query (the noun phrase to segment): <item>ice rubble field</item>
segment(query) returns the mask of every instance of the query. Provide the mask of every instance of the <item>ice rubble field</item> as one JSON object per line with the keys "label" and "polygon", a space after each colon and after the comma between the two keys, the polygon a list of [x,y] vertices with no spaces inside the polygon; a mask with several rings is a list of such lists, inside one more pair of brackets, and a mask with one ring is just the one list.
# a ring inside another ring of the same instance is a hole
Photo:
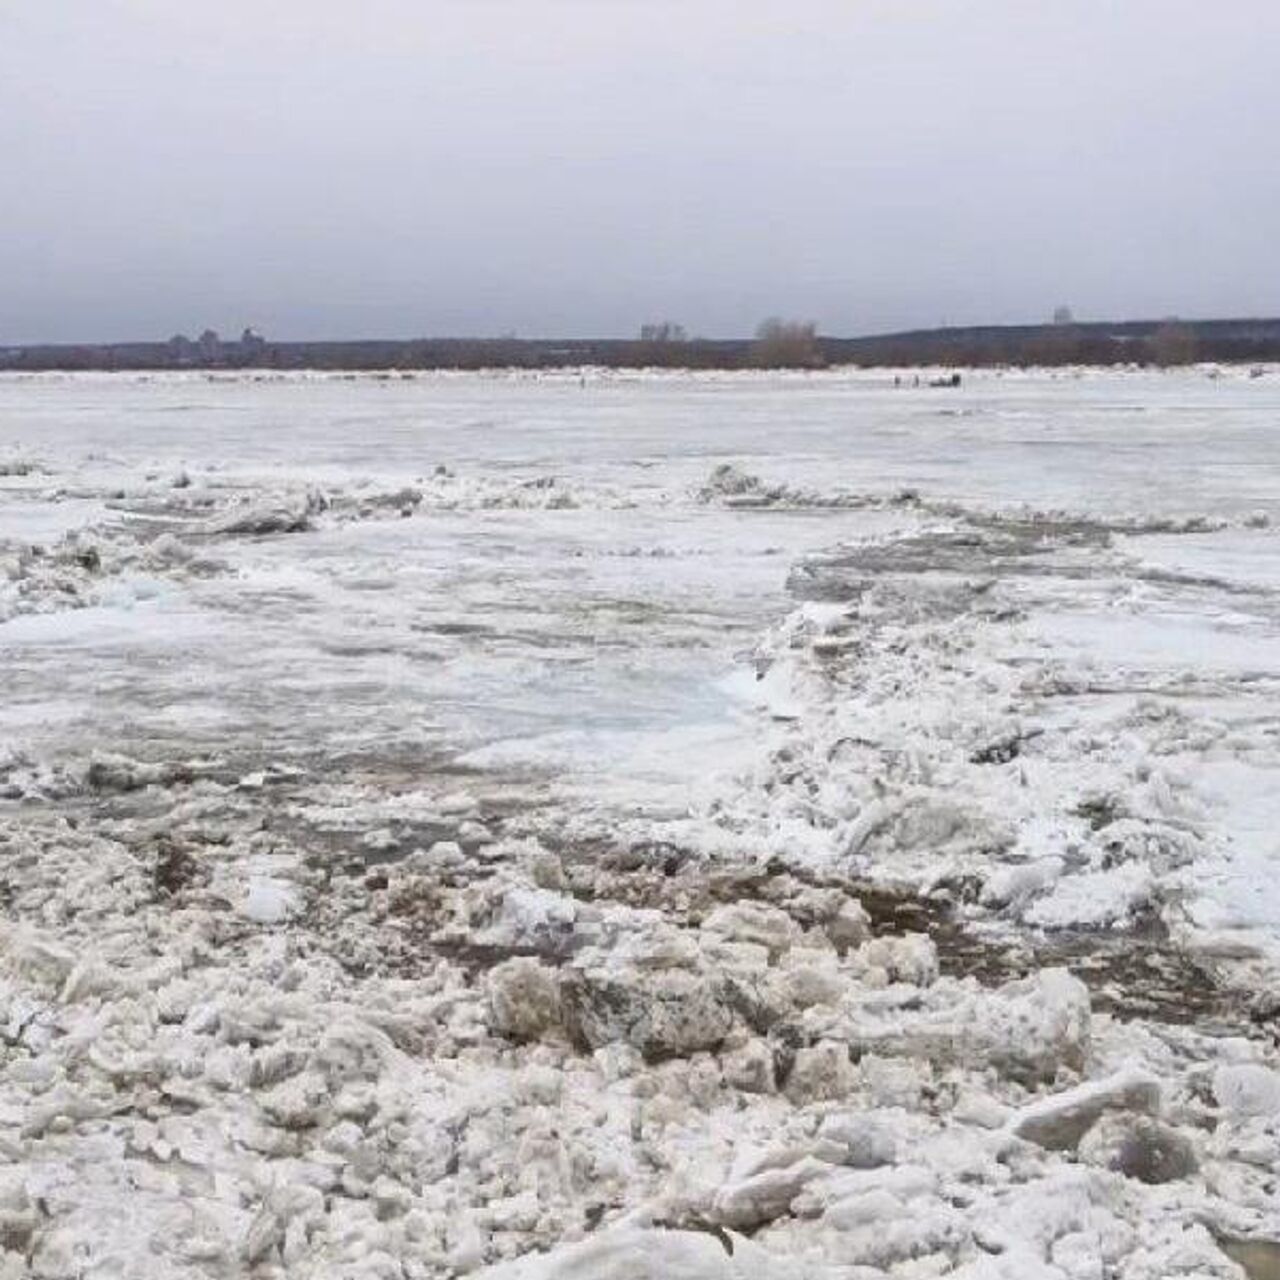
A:
{"label": "ice rubble field", "polygon": [[1280,370],[973,375],[960,390],[896,389],[884,374],[0,377],[0,1277],[483,1277],[487,1280],[847,1280],[875,1276],[1083,1280],[1280,1275],[1280,544]]}

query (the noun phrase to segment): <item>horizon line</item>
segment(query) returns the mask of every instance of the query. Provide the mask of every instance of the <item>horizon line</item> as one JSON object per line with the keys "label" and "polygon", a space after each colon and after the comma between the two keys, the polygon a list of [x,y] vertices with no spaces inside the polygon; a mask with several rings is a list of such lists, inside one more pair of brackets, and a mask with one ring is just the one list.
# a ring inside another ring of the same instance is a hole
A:
{"label": "horizon line", "polygon": [[[816,339],[838,342],[872,341],[935,334],[998,330],[1049,329],[1146,326],[1173,323],[1188,325],[1247,324],[1280,324],[1280,315],[1171,315],[1089,319],[1074,316],[1067,320],[982,321],[960,324],[942,324],[844,334],[815,330]],[[624,336],[603,334],[416,334],[412,336],[377,336],[305,338],[266,336],[250,325],[244,327],[269,345],[308,346],[315,345],[445,343],[628,343],[636,344],[648,341],[636,333]],[[178,331],[167,336],[76,340],[25,340],[0,342],[0,350],[23,350],[92,347],[96,348],[162,346],[184,337],[195,346],[200,339]],[[666,340],[673,345],[702,343],[711,345],[752,343],[756,333],[716,337],[691,333],[683,338]],[[224,336],[214,329],[221,343],[237,343],[242,336]],[[785,323],[812,324],[807,320],[789,320]]]}

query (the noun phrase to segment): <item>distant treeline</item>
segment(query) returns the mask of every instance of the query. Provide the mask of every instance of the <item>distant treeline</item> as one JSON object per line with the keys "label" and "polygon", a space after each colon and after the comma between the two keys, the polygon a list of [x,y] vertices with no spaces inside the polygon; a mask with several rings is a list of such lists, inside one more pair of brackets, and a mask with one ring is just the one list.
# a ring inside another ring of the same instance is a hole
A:
{"label": "distant treeline", "polygon": [[1167,366],[1203,361],[1255,363],[1280,359],[1280,319],[1227,319],[1194,321],[1144,321],[943,328],[855,338],[819,336],[812,325],[774,320],[763,323],[753,339],[712,340],[686,336],[678,324],[646,325],[637,339],[444,339],[275,342],[247,330],[239,340],[221,341],[209,331],[194,341],[179,336],[164,342],[0,347],[0,369],[35,371],[63,370],[268,369],[413,370],[493,368],[545,369],[584,366],[619,368],[659,367],[689,369],[816,368],[833,365],[880,366],[996,366],[1137,364]]}

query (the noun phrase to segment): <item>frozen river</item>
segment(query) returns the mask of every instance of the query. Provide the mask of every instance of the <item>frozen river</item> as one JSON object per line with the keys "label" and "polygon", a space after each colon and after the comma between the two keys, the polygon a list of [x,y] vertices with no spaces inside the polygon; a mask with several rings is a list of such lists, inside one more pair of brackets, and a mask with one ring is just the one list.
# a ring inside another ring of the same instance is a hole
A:
{"label": "frozen river", "polygon": [[[793,606],[786,581],[797,562],[849,542],[891,542],[963,517],[1031,510],[1111,522],[1087,572],[1015,583],[1038,644],[1116,679],[1157,681],[1182,708],[1177,680],[1211,681],[1218,709],[1250,726],[1251,758],[1271,743],[1280,562],[1272,522],[1280,519],[1280,378],[1211,377],[1197,374],[973,375],[960,391],[896,386],[882,375],[637,377],[614,375],[226,378],[93,376],[4,379],[0,395],[0,535],[12,549],[100,537],[108,564],[98,572],[19,580],[0,601],[7,690],[0,727],[11,740],[51,757],[99,748],[147,758],[162,752],[222,756],[246,772],[301,756],[326,768],[396,759],[538,769],[638,800],[655,783],[680,792],[751,761],[756,693],[751,649]],[[1239,865],[1267,866],[1268,788],[1224,768],[1220,751],[1196,782],[1232,791],[1222,822],[1240,835]],[[764,494],[708,491],[715,467],[760,479]],[[254,513],[306,522],[306,532],[252,536]],[[990,572],[979,547],[963,571]],[[245,511],[248,532],[218,528]]]}
{"label": "frozen river", "polygon": [[[1117,1027],[1059,1070],[1092,1079],[1133,1056],[1181,1084],[1219,1059],[1267,1071],[1280,921],[1280,371],[977,373],[944,390],[873,372],[802,375],[0,376],[0,775],[11,1031],[31,1057],[0,1091],[0,1142],[13,1125],[14,1214],[43,1197],[53,1221],[21,1236],[45,1274],[127,1275],[224,1275],[232,1257],[309,1274],[443,1276],[572,1240],[666,1186],[713,1178],[681,1136],[619,1172],[586,1136],[573,1154],[619,1184],[597,1207],[578,1173],[546,1195],[467,1149],[456,1115],[506,1142],[456,1072],[536,1071],[550,1048],[493,1048],[556,1036],[538,1027],[476,1029],[487,969],[500,960],[582,970],[555,1000],[570,1006],[604,963],[680,969],[689,937],[710,937],[723,875],[792,923],[742,925],[724,972],[825,919],[812,894],[859,893],[886,945],[925,933],[932,958],[865,959],[850,982],[928,989],[940,1023],[974,992],[1066,963]],[[1138,1233],[1121,1248],[1093,1218],[1079,1269],[1041,1249],[1045,1276],[1174,1274],[1169,1233],[1213,1218],[1215,1238],[1275,1233],[1275,1212],[1235,1148],[1196,1155],[1217,1178],[1181,1199],[1106,1203]],[[355,1088],[317,1045],[314,1018],[365,1005],[380,1011],[384,1064],[363,1079],[370,1090],[418,1071],[432,1108],[403,1112],[414,1156],[343,1154],[356,1104],[333,1116],[313,1097],[257,1100],[317,1074]],[[919,1220],[951,1223],[897,1255],[813,1245],[813,1266],[888,1265],[936,1252],[961,1269],[985,1248],[936,1193]],[[204,1248],[140,1255],[114,1217],[121,1202],[160,1241],[195,1195]],[[727,1083],[736,1031],[669,1044],[651,1011],[645,1062],[710,1055]],[[789,1257],[816,1202],[787,1216],[710,1216]],[[596,1050],[598,1102],[621,1078],[600,1007],[574,1014],[568,1039]],[[191,1083],[187,1101],[129,1113],[104,1100],[171,1070]],[[848,1039],[855,1063],[892,1042],[816,1023],[806,995],[802,1054]],[[871,1108],[919,1109],[920,1089],[868,1077],[845,1091]],[[995,1102],[1008,1115],[1056,1075],[1034,1053]],[[69,1040],[92,1025],[117,1067],[86,1080]],[[220,1077],[203,1083],[182,1056],[213,1036]],[[264,1016],[273,992],[292,992],[270,1017],[303,1033],[227,1032]],[[948,1033],[959,1071],[1008,1068]],[[437,1122],[456,1149],[449,1167],[423,1175]],[[731,1127],[717,1120],[701,1140],[738,1170]],[[136,1194],[136,1145],[157,1143],[165,1154]],[[273,1043],[292,1059],[242,1071]],[[1005,1016],[971,995],[976,1027]],[[843,1094],[787,1095],[798,1112]],[[31,1116],[58,1089],[47,1131]],[[1161,1058],[1155,1039],[1187,1035]]]}

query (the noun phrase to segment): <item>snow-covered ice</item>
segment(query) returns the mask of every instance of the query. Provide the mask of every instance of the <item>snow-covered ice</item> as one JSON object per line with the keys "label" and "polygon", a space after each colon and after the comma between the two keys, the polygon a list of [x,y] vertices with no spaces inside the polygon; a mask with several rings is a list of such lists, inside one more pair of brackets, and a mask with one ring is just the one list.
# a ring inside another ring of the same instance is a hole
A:
{"label": "snow-covered ice", "polygon": [[1272,1276],[1280,1258],[1280,472],[1275,465],[1280,373],[1195,370],[971,374],[960,389],[893,388],[891,374],[60,375],[0,377],[0,1277],[296,1277],[524,1280],[1197,1277]]}

